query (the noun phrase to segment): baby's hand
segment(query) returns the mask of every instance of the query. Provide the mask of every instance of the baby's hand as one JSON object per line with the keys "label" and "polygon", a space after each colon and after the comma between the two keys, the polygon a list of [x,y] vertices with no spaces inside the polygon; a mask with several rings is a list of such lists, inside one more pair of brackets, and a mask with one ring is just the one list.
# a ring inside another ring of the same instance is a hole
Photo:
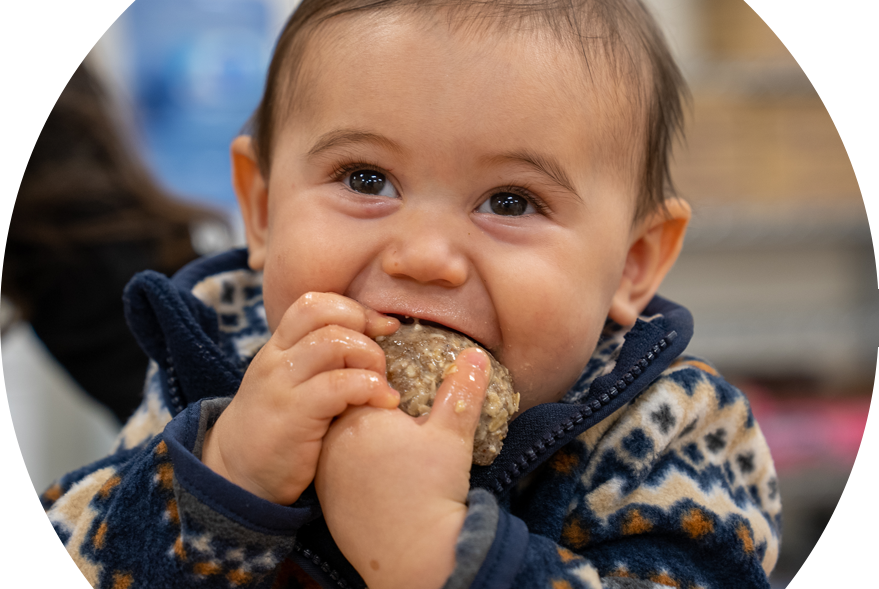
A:
{"label": "baby's hand", "polygon": [[445,379],[437,394],[430,414],[415,419],[401,411],[381,411],[366,407],[351,407],[332,425],[324,441],[315,483],[322,509],[333,538],[370,587],[393,588],[440,588],[455,567],[454,548],[467,511],[466,502],[473,449],[473,438],[480,414],[487,384],[489,359],[484,352],[474,348],[462,351],[455,364],[457,370]]}
{"label": "baby's hand", "polygon": [[202,459],[208,467],[249,492],[275,503],[286,505],[295,502],[314,477],[324,437],[332,420],[350,406],[367,405],[388,410],[397,407],[400,395],[387,384],[385,376],[385,354],[372,338],[393,333],[400,324],[397,320],[380,314],[338,294],[326,293],[308,293],[299,298],[285,313],[273,335],[253,360],[236,395],[206,436]]}

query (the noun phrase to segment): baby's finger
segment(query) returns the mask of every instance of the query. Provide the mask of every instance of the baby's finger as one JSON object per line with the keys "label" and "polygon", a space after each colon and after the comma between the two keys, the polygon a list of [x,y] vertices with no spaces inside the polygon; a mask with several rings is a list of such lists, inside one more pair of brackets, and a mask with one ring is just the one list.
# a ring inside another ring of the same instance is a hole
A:
{"label": "baby's finger", "polygon": [[293,346],[283,352],[285,358],[291,385],[296,386],[324,371],[349,368],[369,370],[382,375],[386,373],[386,356],[377,343],[363,334],[337,325],[328,325],[307,334]]}
{"label": "baby's finger", "polygon": [[299,388],[302,411],[303,415],[314,420],[325,421],[341,414],[350,406],[368,405],[379,408],[394,409],[399,405],[399,394],[389,386],[385,378],[372,371],[356,369],[342,369],[323,372],[304,383]]}
{"label": "baby's finger", "polygon": [[489,381],[490,361],[486,353],[477,348],[468,348],[459,354],[454,365],[438,390],[429,418],[429,423],[459,432],[463,439],[472,442],[480,416],[487,386]]}
{"label": "baby's finger", "polygon": [[274,344],[283,349],[291,347],[309,333],[329,325],[337,325],[373,337],[393,333],[399,325],[399,320],[381,314],[347,297],[334,293],[325,293],[311,292],[303,295],[286,310],[272,337]]}

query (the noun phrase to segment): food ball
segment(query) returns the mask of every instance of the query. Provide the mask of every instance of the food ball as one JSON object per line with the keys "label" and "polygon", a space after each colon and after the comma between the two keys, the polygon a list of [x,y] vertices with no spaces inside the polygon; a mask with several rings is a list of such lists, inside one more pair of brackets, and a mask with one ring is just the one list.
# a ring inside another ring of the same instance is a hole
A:
{"label": "food ball", "polygon": [[[393,334],[375,338],[387,356],[387,378],[390,385],[401,394],[400,408],[415,417],[429,413],[437,391],[443,380],[453,368],[456,357],[463,350],[472,347],[483,348],[468,338],[456,332],[430,325],[423,325],[416,320],[414,324],[404,324]],[[514,392],[511,375],[508,370],[486,351],[490,359],[490,375],[484,403],[474,439],[473,463],[482,466],[491,464],[501,450],[511,416],[518,410],[519,394]]]}

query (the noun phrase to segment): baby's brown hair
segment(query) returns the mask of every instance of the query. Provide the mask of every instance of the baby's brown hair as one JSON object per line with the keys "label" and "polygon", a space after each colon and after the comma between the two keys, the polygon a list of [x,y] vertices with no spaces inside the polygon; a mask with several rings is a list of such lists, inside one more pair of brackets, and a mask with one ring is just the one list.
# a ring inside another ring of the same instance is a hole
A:
{"label": "baby's brown hair", "polygon": [[395,10],[418,14],[443,12],[452,26],[490,26],[504,30],[541,28],[549,31],[582,55],[588,76],[593,77],[593,60],[603,59],[616,82],[623,86],[642,123],[635,133],[641,142],[640,151],[630,155],[640,163],[635,220],[664,207],[665,199],[674,193],[669,167],[674,138],[682,133],[683,115],[682,103],[688,94],[683,78],[654,19],[640,0],[302,0],[280,34],[269,69],[263,96],[248,125],[262,174],[268,179],[276,124],[283,112],[282,104],[295,104],[298,77],[306,44],[320,26],[335,17]]}

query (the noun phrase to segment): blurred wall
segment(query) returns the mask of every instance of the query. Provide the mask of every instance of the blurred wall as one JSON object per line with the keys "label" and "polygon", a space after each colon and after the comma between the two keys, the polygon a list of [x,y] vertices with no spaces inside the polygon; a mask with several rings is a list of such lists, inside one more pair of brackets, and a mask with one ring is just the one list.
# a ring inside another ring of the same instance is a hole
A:
{"label": "blurred wall", "polygon": [[806,76],[778,38],[742,0],[653,0],[649,2],[665,28],[693,93],[684,142],[677,151],[672,171],[679,194],[691,203],[695,212],[681,257],[659,292],[686,305],[695,317],[695,334],[688,351],[706,357],[731,381],[745,391],[775,458],[784,509],[784,530],[779,564],[770,580],[774,588],[785,587],[811,552],[835,509],[851,470],[867,420],[879,341],[876,270],[868,222],[855,175],[832,120]]}
{"label": "blurred wall", "polygon": [[672,172],[679,194],[693,205],[694,216],[681,258],[664,284],[661,293],[688,306],[696,318],[696,333],[689,351],[707,357],[729,377],[806,378],[822,386],[859,387],[872,385],[879,323],[876,301],[876,274],[868,225],[858,185],[843,145],[822,102],[796,62],[776,36],[742,0],[652,0],[650,4],[664,24],[691,88],[692,98],[684,142],[677,151]]}

